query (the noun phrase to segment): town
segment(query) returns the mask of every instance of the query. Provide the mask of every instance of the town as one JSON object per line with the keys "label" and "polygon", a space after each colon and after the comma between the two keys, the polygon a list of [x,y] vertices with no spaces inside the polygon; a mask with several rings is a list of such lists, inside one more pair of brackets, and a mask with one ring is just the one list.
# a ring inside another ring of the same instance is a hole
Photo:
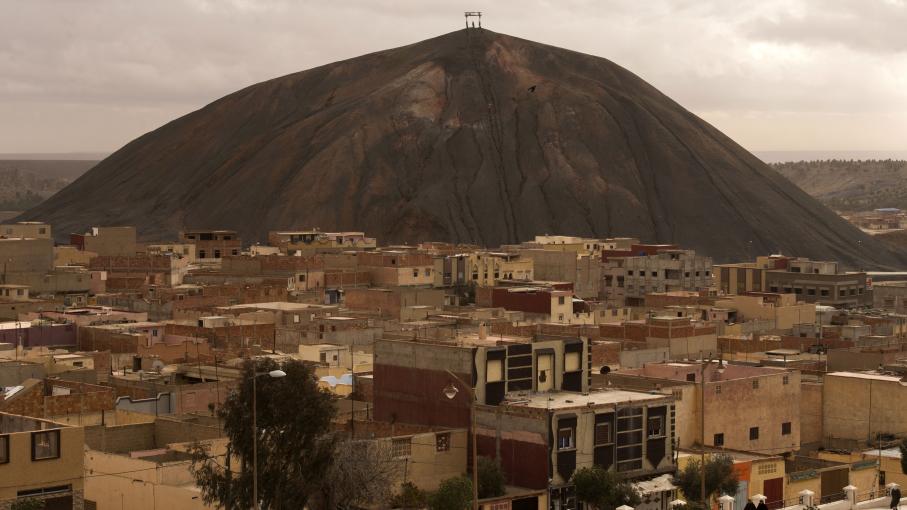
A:
{"label": "town", "polygon": [[[196,229],[173,233],[170,242],[143,243],[131,226],[99,226],[71,234],[65,244],[46,222],[11,222],[0,225],[0,509],[35,500],[48,508],[198,509],[230,506],[212,482],[253,475],[254,506],[291,474],[277,469],[281,441],[298,444],[280,430],[280,411],[322,413],[299,427],[325,423],[313,436],[332,436],[339,442],[322,460],[327,489],[310,489],[310,508],[458,508],[435,502],[460,496],[469,507],[488,510],[569,509],[600,505],[583,489],[587,478],[614,472],[629,490],[619,509],[744,508],[748,502],[779,508],[888,508],[888,492],[907,482],[902,459],[907,390],[906,338],[907,281],[880,281],[838,263],[776,253],[724,264],[680,245],[645,243],[633,238],[598,239],[546,234],[521,243],[490,248],[440,242],[386,246],[365,232],[328,232],[313,228],[271,231],[266,243],[245,241],[237,231]],[[714,480],[713,471],[733,479],[731,492]],[[253,446],[234,440],[242,430]],[[349,489],[329,476],[350,480]],[[306,449],[306,463],[318,456]]]}

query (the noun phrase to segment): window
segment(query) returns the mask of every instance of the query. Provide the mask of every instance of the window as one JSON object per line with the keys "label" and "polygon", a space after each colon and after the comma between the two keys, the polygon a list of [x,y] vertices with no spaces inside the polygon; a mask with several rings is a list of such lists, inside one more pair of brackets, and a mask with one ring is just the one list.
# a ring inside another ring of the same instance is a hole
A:
{"label": "window", "polygon": [[759,387],[759,381],[758,379],[754,379],[752,382],[752,388],[754,389],[758,389]]}
{"label": "window", "polygon": [[816,290],[813,288],[808,288],[807,291],[807,295],[813,296],[816,294]]}
{"label": "window", "polygon": [[687,278],[691,277],[690,276],[690,271],[689,273],[688,271],[684,273],[684,277]]}
{"label": "window", "polygon": [[448,431],[447,433],[440,433],[436,434],[436,451],[441,452],[450,451],[450,443],[451,435]]}
{"label": "window", "polygon": [[782,379],[783,383],[783,385],[785,385],[789,384],[789,377],[788,375],[784,375]]}
{"label": "window", "polygon": [[568,372],[577,371],[581,369],[580,352],[566,352],[565,355],[565,371]]}
{"label": "window", "polygon": [[627,272],[628,276],[632,276],[634,275],[634,271],[632,270],[628,270]]}
{"label": "window", "polygon": [[829,290],[827,289],[820,289],[820,295],[823,296],[829,296]]}
{"label": "window", "polygon": [[486,382],[490,383],[503,381],[503,360],[487,360],[486,365]]}
{"label": "window", "polygon": [[759,438],[759,428],[757,427],[751,427],[749,430],[749,438],[751,441],[754,440],[758,440]]}
{"label": "window", "polygon": [[394,458],[406,458],[410,457],[411,453],[411,437],[407,437],[405,438],[398,438],[392,439],[392,452]]}
{"label": "window", "polygon": [[757,472],[758,474],[763,475],[775,473],[777,471],[777,467],[775,463],[771,462],[772,463],[762,463],[758,465]]}
{"label": "window", "polygon": [[708,270],[705,271],[705,276],[707,277],[711,275],[711,272]]}
{"label": "window", "polygon": [[605,445],[613,443],[611,427],[611,423],[605,422],[595,424],[594,437],[594,442],[595,446]]}
{"label": "window", "polygon": [[429,277],[431,274],[431,269],[429,268],[425,268],[424,271],[424,275],[425,277]]}
{"label": "window", "polygon": [[847,292],[843,289],[840,289],[839,292],[839,297],[845,297],[846,293]]}
{"label": "window", "polygon": [[512,510],[511,501],[502,501],[498,502],[490,503],[489,510]]}
{"label": "window", "polygon": [[716,385],[715,388],[715,394],[721,394],[721,385]]}
{"label": "window", "polygon": [[413,278],[418,278],[419,274],[419,272],[418,268],[414,268],[413,271]]}
{"label": "window", "polygon": [[297,278],[298,280],[298,282],[305,282],[306,280],[306,274],[299,274]]}
{"label": "window", "polygon": [[214,258],[221,258],[221,252],[219,249],[215,249],[214,252]]}
{"label": "window", "polygon": [[656,271],[652,271],[651,274],[652,277],[656,277],[658,276],[658,272]]}
{"label": "window", "polygon": [[0,437],[0,464],[5,464],[9,462],[9,435],[4,435]]}
{"label": "window", "polygon": [[778,287],[776,286],[770,286],[770,292],[775,293],[779,292],[778,291]]}
{"label": "window", "polygon": [[660,437],[665,435],[664,426],[664,422],[663,417],[659,416],[652,416],[648,418],[648,423],[647,432],[649,438],[656,437]]}
{"label": "window", "polygon": [[198,253],[198,258],[202,259],[206,258],[206,251],[204,250],[199,250]]}
{"label": "window", "polygon": [[671,391],[675,401],[682,401],[683,397],[683,391],[679,389],[675,389]]}
{"label": "window", "polygon": [[559,296],[558,299],[558,304],[560,305],[564,305],[565,303],[565,297],[563,296]]}
{"label": "window", "polygon": [[575,448],[575,432],[574,428],[559,428],[557,436],[557,442],[558,450],[567,450]]}
{"label": "window", "polygon": [[696,379],[695,374],[696,373],[690,373],[686,374],[686,381],[691,382],[695,382]]}
{"label": "window", "polygon": [[790,435],[791,433],[791,422],[783,422],[781,428],[781,434],[784,435]]}
{"label": "window", "polygon": [[32,460],[37,460],[54,459],[60,457],[60,430],[37,431],[32,434]]}
{"label": "window", "polygon": [[233,256],[237,256],[238,255],[238,251],[237,249],[233,249],[232,248],[231,253]]}
{"label": "window", "polygon": [[722,433],[715,433],[713,439],[713,446],[719,447],[724,446],[724,434]]}
{"label": "window", "polygon": [[319,361],[322,363],[326,363],[327,361],[327,355],[325,352],[321,352],[320,354],[319,352]]}

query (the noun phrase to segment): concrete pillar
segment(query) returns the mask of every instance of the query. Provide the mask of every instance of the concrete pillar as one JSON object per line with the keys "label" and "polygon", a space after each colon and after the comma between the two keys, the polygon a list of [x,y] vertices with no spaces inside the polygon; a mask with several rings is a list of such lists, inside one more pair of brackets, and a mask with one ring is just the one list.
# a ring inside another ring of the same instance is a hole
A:
{"label": "concrete pillar", "polygon": [[843,488],[845,493],[845,497],[846,501],[850,504],[851,509],[855,508],[857,503],[857,486],[849,485]]}
{"label": "concrete pillar", "polygon": [[815,493],[812,491],[807,489],[799,492],[799,504],[805,507],[810,507],[814,506],[814,499]]}
{"label": "concrete pillar", "polygon": [[720,510],[734,510],[734,506],[735,498],[728,495],[723,495],[717,499],[720,506]]}

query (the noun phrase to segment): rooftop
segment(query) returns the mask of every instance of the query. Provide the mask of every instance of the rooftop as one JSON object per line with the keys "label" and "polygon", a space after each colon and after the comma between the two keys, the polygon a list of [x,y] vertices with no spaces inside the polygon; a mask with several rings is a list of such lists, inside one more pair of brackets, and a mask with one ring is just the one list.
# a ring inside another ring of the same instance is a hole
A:
{"label": "rooftop", "polygon": [[586,394],[562,392],[550,393],[535,393],[525,399],[508,401],[505,405],[549,409],[566,409],[613,405],[634,402],[647,402],[666,398],[668,396],[660,393],[655,394],[624,390],[601,390]]}

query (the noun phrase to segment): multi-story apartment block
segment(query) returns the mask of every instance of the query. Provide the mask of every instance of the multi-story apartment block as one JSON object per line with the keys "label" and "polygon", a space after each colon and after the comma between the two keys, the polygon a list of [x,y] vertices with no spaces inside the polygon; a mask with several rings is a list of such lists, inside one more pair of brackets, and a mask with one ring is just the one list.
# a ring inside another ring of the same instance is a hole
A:
{"label": "multi-story apartment block", "polygon": [[[755,451],[775,454],[800,450],[801,383],[799,371],[782,368],[752,366],[719,362],[668,362],[664,363],[647,363],[641,368],[620,370],[604,376],[613,386],[641,390],[671,391],[677,396],[678,434],[680,447],[691,447],[695,444],[702,444],[700,436],[704,438],[704,445],[746,451]],[[704,422],[700,417],[704,412]]]}
{"label": "multi-story apartment block", "polygon": [[589,342],[582,338],[533,339],[512,337],[486,336],[481,332],[477,334],[461,334],[449,341],[416,341],[381,339],[374,343],[374,394],[375,416],[378,421],[395,421],[432,426],[463,427],[469,424],[469,398],[449,400],[444,395],[444,388],[456,381],[450,374],[473,386],[478,404],[499,405],[509,392],[529,392],[570,391],[579,393],[589,390]]}
{"label": "multi-story apartment block", "polygon": [[129,226],[120,226],[118,227],[92,227],[90,231],[82,234],[70,233],[70,243],[82,251],[91,252],[101,256],[131,256],[136,254],[136,228]]}
{"label": "multi-story apartment block", "polygon": [[726,294],[742,294],[748,292],[765,292],[795,294],[798,300],[825,305],[845,307],[868,305],[873,300],[867,288],[867,274],[863,272],[840,272],[837,262],[821,261],[775,255],[757,257],[755,262],[731,264],[720,264],[715,266],[715,275],[717,288]]}
{"label": "multi-story apartment block", "polygon": [[181,243],[194,244],[196,248],[196,258],[199,260],[219,259],[225,256],[234,256],[239,255],[242,248],[242,242],[237,232],[232,230],[188,230],[180,233],[180,239]]}
{"label": "multi-story apartment block", "polygon": [[712,285],[712,262],[709,257],[699,256],[692,250],[677,249],[672,245],[634,245],[629,253],[641,253],[636,255],[609,254],[604,266],[602,290],[605,298],[611,301],[624,301],[629,305],[642,306],[647,292],[695,291]]}
{"label": "multi-story apartment block", "polygon": [[[579,394],[560,392],[513,395],[496,407],[478,406],[477,423],[479,454],[500,459],[509,484],[536,489],[547,489],[551,509],[580,509],[570,479],[575,470],[596,465],[606,469],[613,469],[629,479],[638,480],[673,471],[676,467],[673,458],[675,420],[673,396],[621,390],[605,390]],[[671,491],[655,495],[656,508],[665,508],[670,500]]]}

